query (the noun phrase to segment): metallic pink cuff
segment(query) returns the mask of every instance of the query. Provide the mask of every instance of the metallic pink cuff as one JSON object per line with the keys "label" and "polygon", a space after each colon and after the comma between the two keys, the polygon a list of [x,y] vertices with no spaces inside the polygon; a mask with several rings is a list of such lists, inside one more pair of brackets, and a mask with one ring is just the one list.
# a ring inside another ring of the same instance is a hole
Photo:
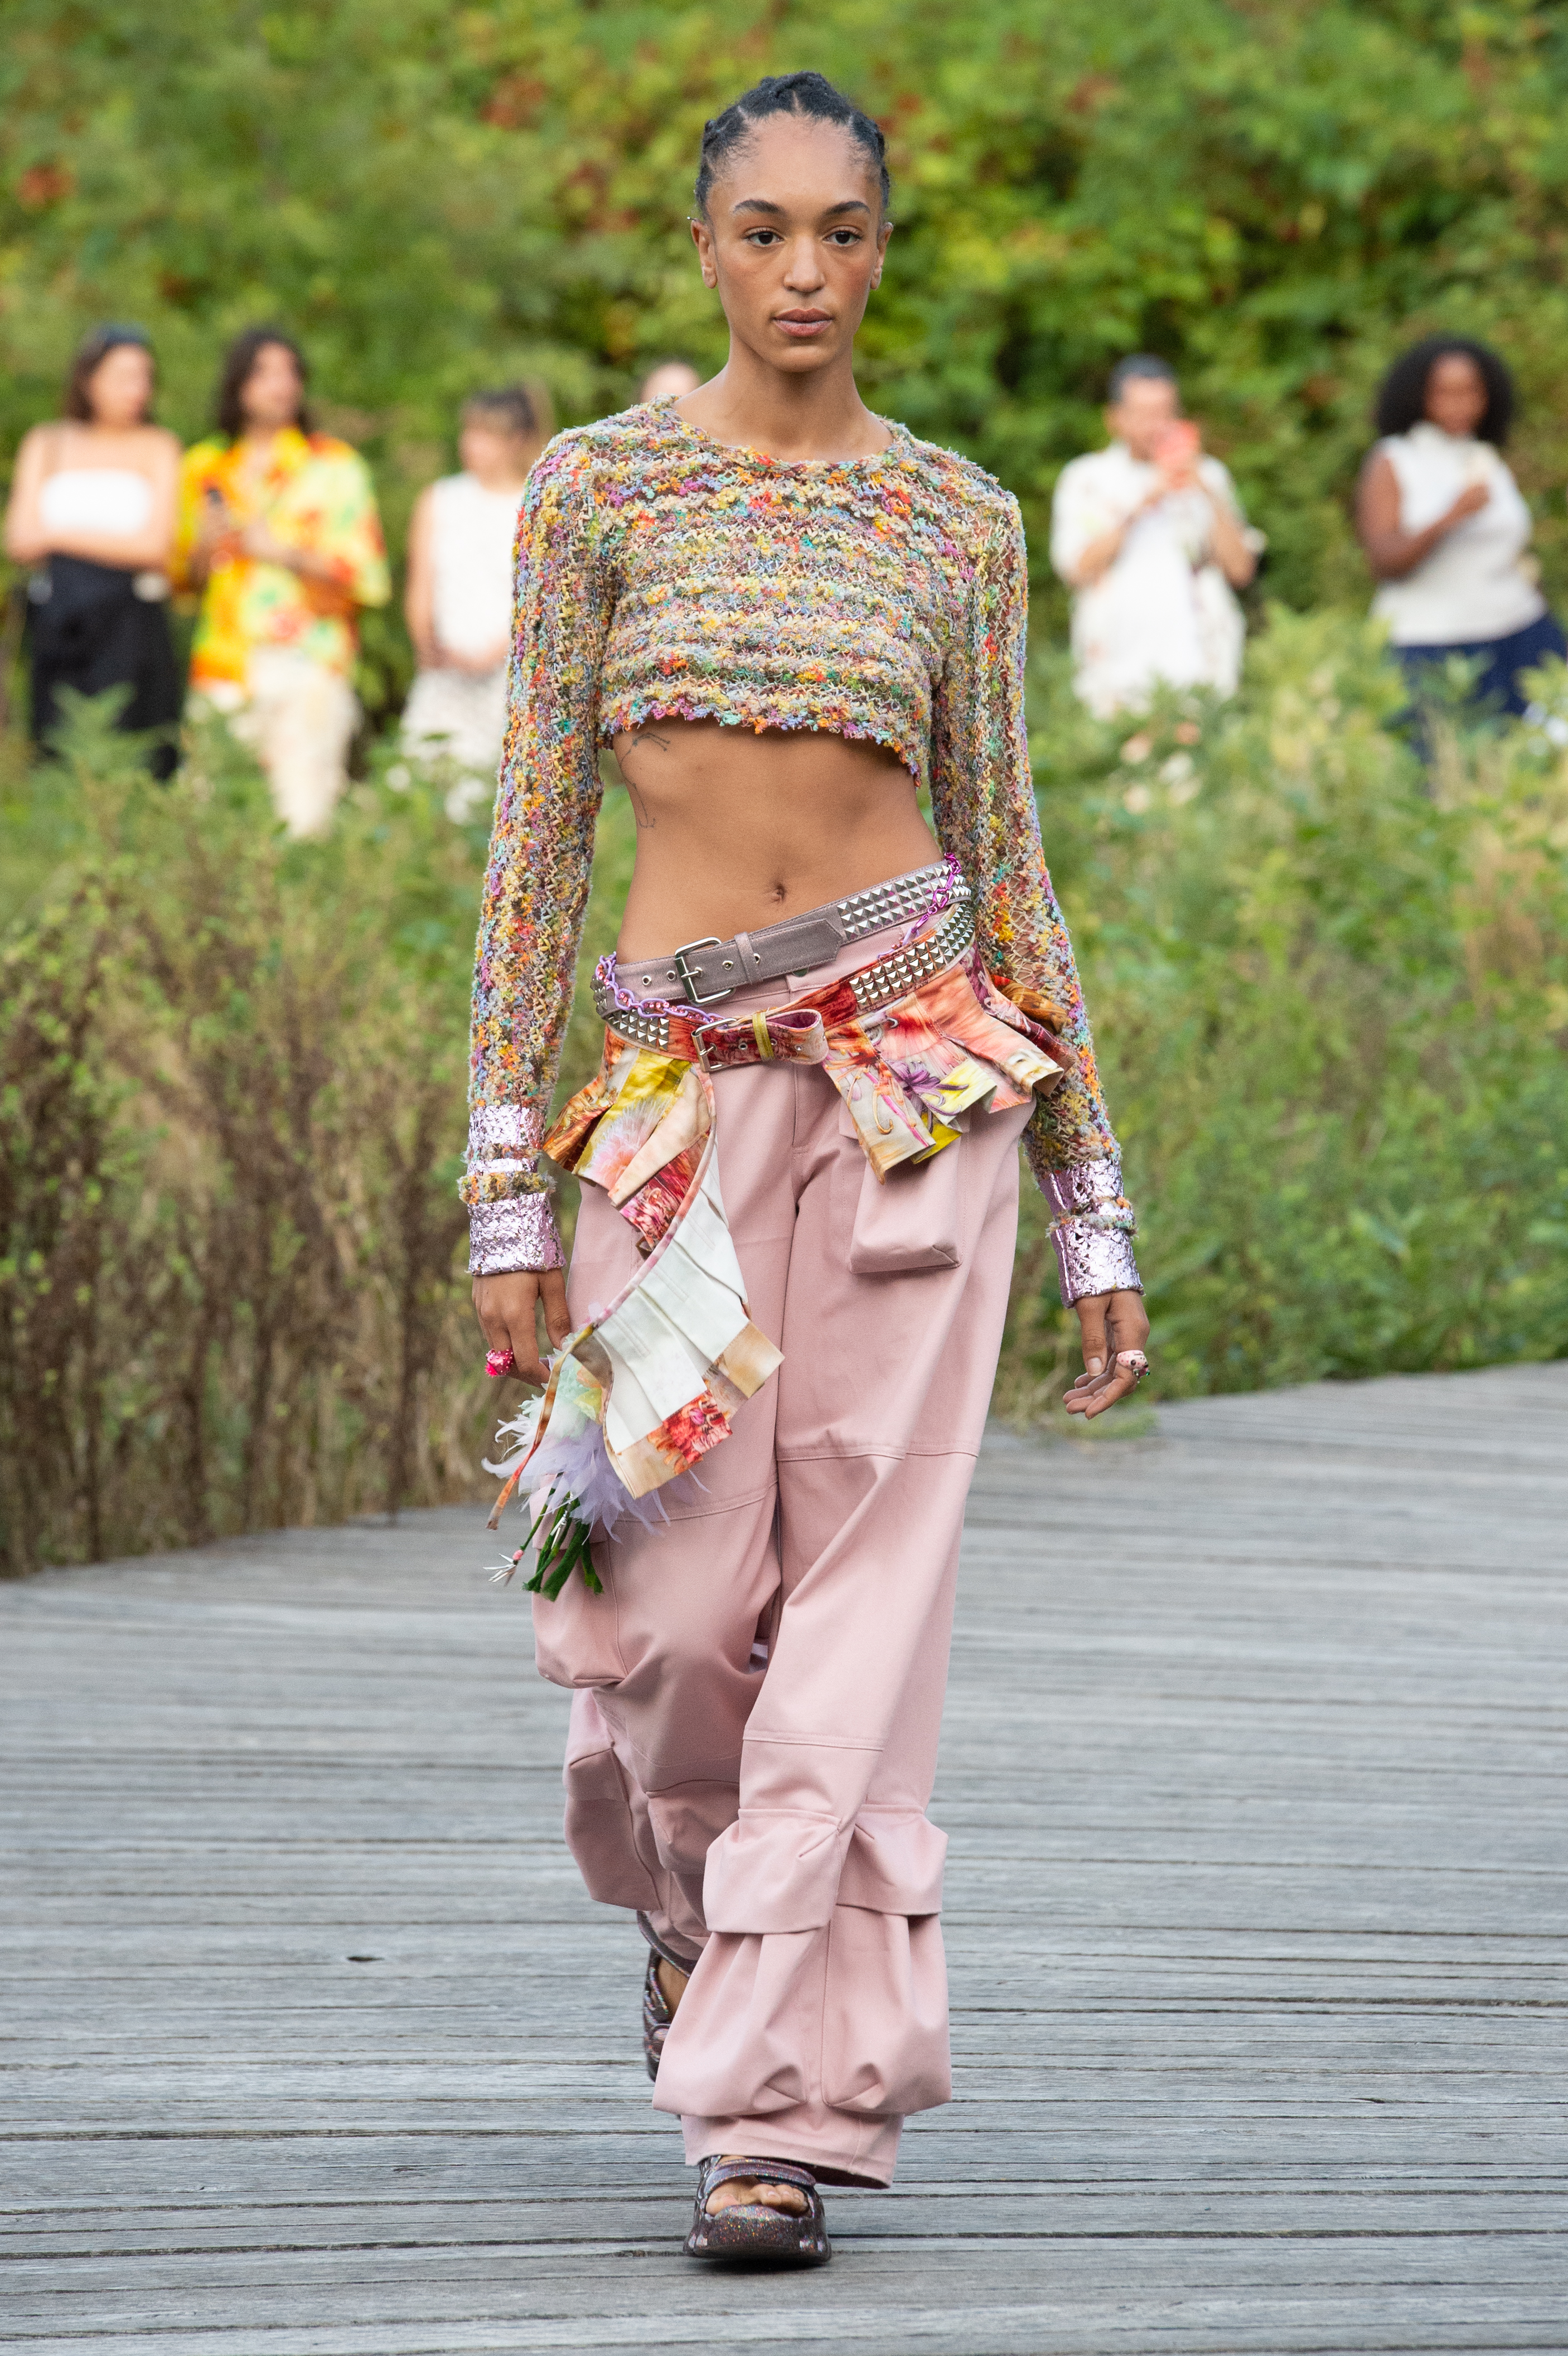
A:
{"label": "metallic pink cuff", "polygon": [[1057,1258],[1063,1302],[1069,1307],[1081,1299],[1119,1290],[1143,1291],[1130,1236],[1124,1230],[1095,1227],[1076,1219],[1058,1223],[1050,1233]]}
{"label": "metallic pink cuff", "polygon": [[1123,1192],[1120,1157],[1112,1154],[1046,1173],[1042,1187],[1056,1214],[1051,1231],[1064,1301],[1069,1306],[1084,1297],[1114,1290],[1143,1290],[1131,1244],[1137,1219]]}
{"label": "metallic pink cuff", "polygon": [[504,1103],[475,1106],[470,1108],[467,1159],[470,1168],[478,1168],[498,1156],[532,1159],[539,1151],[544,1127],[542,1113],[533,1106]]}
{"label": "metallic pink cuff", "polygon": [[488,1275],[508,1272],[542,1272],[562,1268],[564,1260],[549,1195],[536,1193],[470,1205],[470,1274]]}

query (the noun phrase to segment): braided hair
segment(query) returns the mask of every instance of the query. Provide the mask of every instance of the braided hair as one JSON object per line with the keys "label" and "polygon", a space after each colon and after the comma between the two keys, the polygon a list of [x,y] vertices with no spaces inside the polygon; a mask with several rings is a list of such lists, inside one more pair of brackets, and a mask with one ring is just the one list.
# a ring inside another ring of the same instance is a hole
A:
{"label": "braided hair", "polygon": [[823,76],[813,70],[766,77],[704,124],[694,196],[698,209],[705,214],[709,194],[719,171],[761,121],[780,113],[836,124],[846,131],[878,179],[883,214],[887,213],[891,191],[884,135],[877,123]]}

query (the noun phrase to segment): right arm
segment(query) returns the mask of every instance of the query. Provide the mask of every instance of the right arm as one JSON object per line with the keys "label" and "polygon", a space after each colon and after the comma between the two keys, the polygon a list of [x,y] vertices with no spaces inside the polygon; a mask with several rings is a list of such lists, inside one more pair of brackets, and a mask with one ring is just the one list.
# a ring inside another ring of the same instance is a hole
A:
{"label": "right arm", "polygon": [[48,541],[43,529],[38,505],[42,485],[48,472],[54,427],[43,426],[31,429],[24,437],[18,452],[5,522],[5,553],[15,563],[30,566],[38,562],[49,552]]}
{"label": "right arm", "polygon": [[468,1162],[460,1191],[469,1205],[475,1305],[491,1349],[510,1349],[524,1379],[544,1379],[534,1327],[534,1304],[542,1296],[553,1343],[567,1330],[562,1252],[537,1159],[572,1001],[601,792],[598,756],[600,677],[611,603],[589,457],[569,440],[546,455],[531,477],[519,519],[509,712],[490,852],[482,894],[473,1007]]}
{"label": "right arm", "polygon": [[1059,479],[1052,510],[1051,564],[1067,586],[1076,592],[1090,588],[1104,575],[1117,560],[1132,525],[1163,498],[1168,487],[1162,480],[1131,510],[1107,524],[1103,501],[1081,488],[1074,465]]}
{"label": "right arm", "polygon": [[1400,487],[1392,463],[1382,449],[1374,449],[1364,465],[1358,488],[1356,516],[1358,533],[1374,576],[1380,580],[1402,580],[1416,569],[1456,526],[1487,504],[1490,494],[1485,483],[1470,484],[1442,517],[1418,532],[1408,532],[1402,528]]}
{"label": "right arm", "polygon": [[443,654],[436,641],[435,626],[434,530],[434,487],[427,487],[416,500],[410,521],[404,605],[405,619],[420,668],[428,669],[441,667]]}

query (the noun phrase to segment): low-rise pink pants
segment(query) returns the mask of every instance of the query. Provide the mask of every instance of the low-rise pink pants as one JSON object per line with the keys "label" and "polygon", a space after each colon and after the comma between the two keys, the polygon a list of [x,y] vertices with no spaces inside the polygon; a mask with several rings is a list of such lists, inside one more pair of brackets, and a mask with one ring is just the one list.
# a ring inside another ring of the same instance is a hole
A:
{"label": "low-rise pink pants", "polygon": [[[689,2161],[720,2151],[798,2159],[832,2182],[889,2183],[903,2117],[950,2096],[945,1968],[939,1918],[945,1836],[927,1820],[947,1671],[961,1515],[993,1380],[1015,1239],[1021,1109],[972,1113],[961,1141],[878,1185],[829,1077],[819,1066],[772,1063],[716,1075],[719,1180],[755,1323],[783,1349],[783,1366],[736,1415],[733,1435],[661,1494],[670,1526],[594,1544],[602,1596],[574,1578],[557,1600],[534,1600],[538,1668],[575,1690],[566,1771],[566,1839],[593,1898],[646,1912],[664,1944],[694,1965],[660,2065],[653,2103],[682,2116]],[[574,1318],[612,1299],[639,1266],[634,1232],[598,1188],[585,1183],[568,1280]],[[757,986],[724,1002],[725,1016],[765,1005],[887,953],[898,934],[862,941],[797,984]]]}

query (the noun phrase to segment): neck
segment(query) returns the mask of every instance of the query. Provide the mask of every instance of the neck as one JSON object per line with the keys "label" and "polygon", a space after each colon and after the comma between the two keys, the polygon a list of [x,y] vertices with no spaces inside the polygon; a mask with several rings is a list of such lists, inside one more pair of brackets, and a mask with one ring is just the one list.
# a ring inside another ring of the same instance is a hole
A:
{"label": "neck", "polygon": [[724,444],[757,450],[785,461],[851,459],[875,455],[887,446],[888,432],[864,404],[855,383],[850,352],[822,369],[798,374],[777,369],[732,338],[728,361],[716,379],[677,402],[680,412],[700,430]]}
{"label": "neck", "polygon": [[242,438],[247,448],[258,453],[267,450],[282,434],[298,430],[292,422],[287,425],[271,427],[248,423],[244,428]]}

